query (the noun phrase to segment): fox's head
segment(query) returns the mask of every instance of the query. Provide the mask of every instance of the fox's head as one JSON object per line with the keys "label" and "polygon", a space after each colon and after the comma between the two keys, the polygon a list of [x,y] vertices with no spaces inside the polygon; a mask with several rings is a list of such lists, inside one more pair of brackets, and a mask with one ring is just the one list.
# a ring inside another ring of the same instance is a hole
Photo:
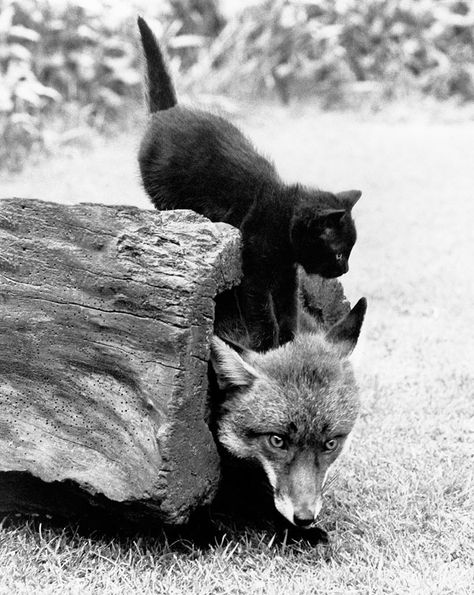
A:
{"label": "fox's head", "polygon": [[327,332],[298,334],[292,342],[264,353],[257,353],[213,336],[211,348],[211,360],[223,397],[216,415],[216,437],[220,445],[233,456],[261,464],[272,487],[276,509],[294,525],[307,528],[313,527],[322,504],[322,491],[329,467],[341,453],[357,418],[359,407],[358,393],[348,356],[356,345],[366,309],[366,299],[361,299],[347,315]]}

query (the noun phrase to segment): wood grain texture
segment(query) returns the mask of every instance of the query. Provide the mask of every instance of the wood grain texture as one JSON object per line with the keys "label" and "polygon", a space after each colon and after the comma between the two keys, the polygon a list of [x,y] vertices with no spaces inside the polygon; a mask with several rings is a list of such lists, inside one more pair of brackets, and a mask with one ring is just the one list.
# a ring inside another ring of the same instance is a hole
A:
{"label": "wood grain texture", "polygon": [[[34,200],[10,199],[0,201],[0,472],[0,509],[12,509],[11,479],[27,474],[46,482],[72,482],[90,495],[125,505],[133,514],[133,505],[167,523],[184,523],[194,508],[210,499],[219,478],[218,455],[205,421],[208,345],[213,326],[214,297],[240,280],[240,233],[226,224],[214,224],[190,211],[146,211],[131,207],[109,207],[98,205],[65,206]],[[9,498],[1,488],[8,475]]]}

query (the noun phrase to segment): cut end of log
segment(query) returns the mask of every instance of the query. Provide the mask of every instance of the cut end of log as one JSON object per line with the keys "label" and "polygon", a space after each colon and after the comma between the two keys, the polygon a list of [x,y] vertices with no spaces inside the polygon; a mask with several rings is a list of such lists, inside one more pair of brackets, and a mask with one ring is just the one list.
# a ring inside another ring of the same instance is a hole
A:
{"label": "cut end of log", "polygon": [[133,517],[133,505],[141,516],[148,510],[165,523],[184,523],[194,508],[210,500],[219,478],[219,462],[214,442],[205,422],[208,346],[213,327],[214,297],[240,280],[240,237],[237,230],[225,224],[214,224],[191,211],[144,211],[134,207],[91,205],[66,206],[34,200],[12,199],[0,201],[0,470],[0,509],[11,509],[12,498],[6,498],[1,486],[13,472],[17,486],[20,478],[32,476],[46,482],[73,482],[88,494],[123,504]]}

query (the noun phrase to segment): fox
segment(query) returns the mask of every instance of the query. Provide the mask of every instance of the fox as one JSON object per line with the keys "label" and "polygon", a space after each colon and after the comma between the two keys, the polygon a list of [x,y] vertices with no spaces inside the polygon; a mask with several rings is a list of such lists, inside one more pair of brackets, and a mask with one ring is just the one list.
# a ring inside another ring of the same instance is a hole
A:
{"label": "fox", "polygon": [[216,334],[212,337],[210,362],[214,372],[217,394],[212,403],[211,427],[217,444],[223,455],[261,469],[271,489],[275,508],[292,526],[305,530],[315,528],[318,515],[322,506],[322,495],[329,469],[344,450],[359,413],[360,405],[359,392],[349,358],[358,340],[367,308],[367,300],[362,297],[349,312],[328,330],[324,330],[308,313],[299,318],[301,322],[295,337],[292,341],[263,353],[254,351],[236,341],[223,331],[221,338]]}

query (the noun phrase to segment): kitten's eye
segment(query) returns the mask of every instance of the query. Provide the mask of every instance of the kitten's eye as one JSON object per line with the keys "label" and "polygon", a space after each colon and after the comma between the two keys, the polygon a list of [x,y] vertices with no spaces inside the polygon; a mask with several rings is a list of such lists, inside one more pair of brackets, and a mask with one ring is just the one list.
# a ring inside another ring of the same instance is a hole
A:
{"label": "kitten's eye", "polygon": [[344,257],[342,253],[337,253],[335,257],[338,262],[342,261]]}
{"label": "kitten's eye", "polygon": [[277,449],[282,449],[280,450],[286,449],[286,439],[279,435],[271,435],[269,436],[268,437],[268,441],[271,447]]}
{"label": "kitten's eye", "polygon": [[335,438],[329,440],[324,443],[324,449],[326,452],[330,452],[335,451],[339,444],[339,441]]}

